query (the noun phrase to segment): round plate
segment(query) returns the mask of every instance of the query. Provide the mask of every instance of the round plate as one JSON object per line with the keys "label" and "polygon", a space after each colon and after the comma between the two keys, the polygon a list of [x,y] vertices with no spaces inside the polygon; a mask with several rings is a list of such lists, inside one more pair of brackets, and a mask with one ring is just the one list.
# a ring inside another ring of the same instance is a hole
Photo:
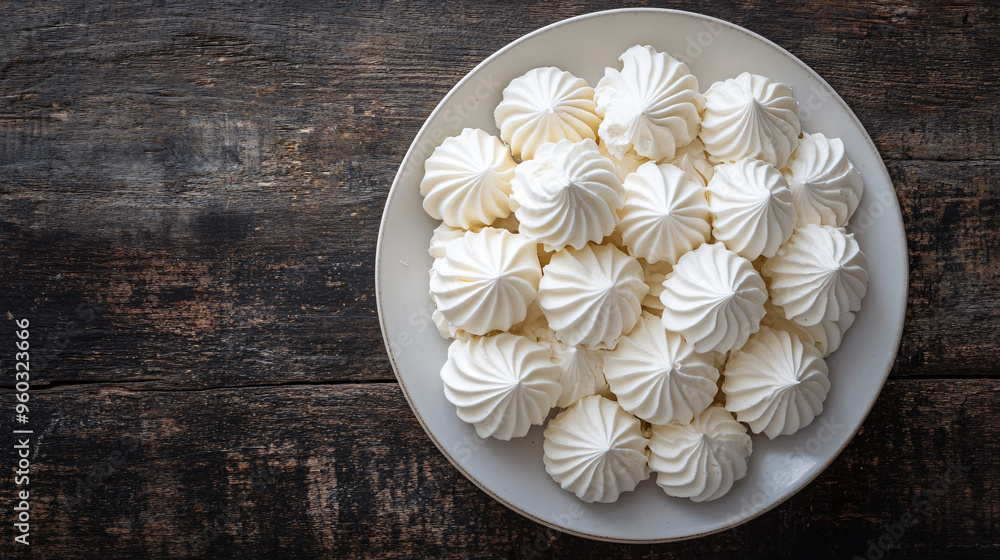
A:
{"label": "round plate", "polygon": [[[903,325],[907,288],[907,256],[901,215],[888,174],[869,136],[851,110],[824,80],[792,55],[766,39],[725,21],[687,12],[653,9],[627,9],[595,13],[558,22],[514,41],[478,65],[450,91],[427,119],[403,160],[386,202],[377,248],[376,285],[379,315],[387,350],[402,390],[427,434],[457,469],[489,495],[518,513],[556,529],[588,538],[624,542],[659,542],[696,537],[735,526],[769,510],[808,484],[839,454],[864,420],[882,387],[896,355]],[[842,138],[849,157],[865,179],[865,194],[850,226],[868,257],[871,275],[863,307],[839,350],[828,359],[832,385],[822,415],[795,434],[772,439],[755,435],[746,479],[737,482],[727,496],[705,504],[669,497],[655,485],[655,474],[612,504],[586,504],[562,489],[545,472],[542,459],[542,427],[533,427],[526,437],[507,442],[478,438],[473,427],[461,421],[444,395],[439,370],[446,360],[447,341],[440,337],[430,319],[432,308],[428,297],[429,239],[437,223],[423,212],[419,188],[425,159],[444,138],[457,134],[465,127],[478,127],[498,136],[492,113],[509,81],[535,67],[556,66],[596,84],[607,66],[621,67],[617,56],[633,45],[651,45],[687,63],[704,91],[713,83],[748,71],[791,85],[801,108],[803,130]]]}

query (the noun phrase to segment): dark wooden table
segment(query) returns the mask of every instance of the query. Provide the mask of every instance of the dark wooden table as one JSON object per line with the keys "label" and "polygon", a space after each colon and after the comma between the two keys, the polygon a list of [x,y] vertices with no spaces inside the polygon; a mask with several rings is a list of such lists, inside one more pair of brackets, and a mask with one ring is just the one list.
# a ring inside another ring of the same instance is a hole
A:
{"label": "dark wooden table", "polygon": [[[1000,11],[989,2],[700,2],[650,3],[719,16],[768,37],[810,65],[840,93],[870,132],[890,171],[906,223],[911,270],[908,318],[896,364],[874,411],[844,453],[814,483],[775,510],[729,532],[681,543],[639,547],[597,543],[548,530],[502,507],[456,472],[425,436],[396,385],[380,336],[374,290],[375,243],[382,207],[397,167],[422,122],[447,90],[482,59],[526,32],[564,18],[618,6],[597,1],[496,3],[270,1],[257,3],[191,1],[0,2],[0,464],[0,558],[306,558],[319,557],[636,558],[777,557],[1000,558],[1000,367],[1000,149]],[[28,318],[32,366],[26,423],[15,417],[15,322]],[[29,490],[30,546],[16,543],[17,491]],[[18,486],[15,429],[29,429],[29,483]]]}

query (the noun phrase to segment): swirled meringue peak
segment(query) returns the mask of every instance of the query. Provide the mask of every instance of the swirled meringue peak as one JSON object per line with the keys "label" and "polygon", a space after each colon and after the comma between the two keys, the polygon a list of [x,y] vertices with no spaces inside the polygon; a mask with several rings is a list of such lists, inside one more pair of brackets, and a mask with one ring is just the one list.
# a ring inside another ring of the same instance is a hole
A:
{"label": "swirled meringue peak", "polygon": [[845,313],[858,311],[867,289],[868,274],[867,259],[852,234],[848,234],[841,228],[810,224],[796,230],[774,258],[767,260],[762,267],[762,273],[770,279],[770,293],[774,303],[781,308],[787,318],[801,325],[810,326],[825,321],[838,321]]}
{"label": "swirled meringue peak", "polygon": [[557,251],[569,246],[580,250],[589,241],[599,242],[613,231],[618,219],[617,212],[623,205],[624,189],[611,161],[600,155],[597,144],[592,140],[588,139],[576,143],[566,140],[543,145],[536,151],[534,159],[523,162],[517,166],[512,184],[511,206],[520,224],[520,232],[536,239],[544,245],[546,251]]}
{"label": "swirled meringue peak", "polygon": [[622,334],[630,332],[640,317],[642,300],[648,290],[641,265],[636,259],[611,246],[587,246],[580,250],[566,249],[555,254],[544,268],[538,291],[538,300],[546,319],[560,341],[569,346],[581,345],[587,349],[596,350],[613,348]]}
{"label": "swirled meringue peak", "polygon": [[511,82],[502,92],[503,99],[494,112],[494,117],[502,139],[510,145],[513,155],[524,160],[532,159],[536,151],[542,144],[564,140],[578,142],[584,139],[596,140],[598,126],[601,119],[597,115],[593,89],[582,79],[555,67],[534,68]]}
{"label": "swirled meringue peak", "polygon": [[550,360],[551,354],[549,349],[524,337],[501,332],[495,336],[477,337],[467,341],[454,340],[448,348],[448,359],[440,373],[444,386],[445,397],[457,408],[458,416],[464,421],[474,425],[479,436],[484,438],[490,436],[503,440],[524,436],[532,425],[541,425],[558,398],[561,389],[558,380],[561,369]]}
{"label": "swirled meringue peak", "polygon": [[672,422],[688,423],[712,403],[717,390],[718,371],[711,362],[711,357],[698,354],[679,334],[665,330],[659,317],[646,313],[631,333],[621,339],[615,349],[608,352],[605,358],[604,373],[611,389],[624,409],[642,419],[655,424],[664,424]]}
{"label": "swirled meringue peak", "polygon": [[721,243],[705,244],[683,256],[665,280],[661,300],[663,304],[662,323],[669,330],[679,333],[700,353],[715,351],[724,353],[742,347],[750,335],[759,329],[759,324],[765,313],[764,304],[767,299],[767,289],[763,280],[748,260],[727,249]]}
{"label": "swirled meringue peak", "polygon": [[678,149],[674,157],[666,160],[665,163],[670,163],[689,173],[692,177],[700,182],[703,186],[707,186],[714,174],[714,165],[708,160],[708,156],[703,143],[699,138],[695,138],[691,143]]}
{"label": "swirled meringue peak", "polygon": [[840,347],[847,330],[852,326],[856,317],[855,313],[850,312],[843,314],[837,321],[822,321],[814,325],[804,326],[786,318],[782,309],[769,300],[765,305],[766,313],[761,325],[778,330],[782,330],[797,336],[805,343],[814,345],[820,350],[822,357],[826,358]]}
{"label": "swirled meringue peak", "polygon": [[506,146],[497,138],[479,129],[465,128],[460,135],[446,138],[425,161],[425,173],[420,185],[424,210],[434,218],[441,219],[450,226],[468,229],[472,226],[489,224],[496,219],[508,216],[510,212],[509,197],[516,164]]}
{"label": "swirled meringue peak", "polygon": [[550,420],[544,432],[543,459],[546,471],[565,490],[572,492],[582,501],[608,503],[616,501],[623,492],[632,491],[638,483],[649,477],[646,450],[649,440],[643,436],[639,419],[624,411],[616,402],[598,395],[585,397]]}
{"label": "swirled meringue peak", "polygon": [[535,242],[524,236],[493,228],[485,228],[479,232],[468,232],[447,244],[444,258],[435,259],[430,275],[430,290],[432,298],[445,319],[455,327],[476,335],[484,335],[494,330],[506,330],[525,318],[528,306],[536,297],[541,273]]}
{"label": "swirled meringue peak", "polygon": [[710,406],[690,422],[685,424],[677,423],[652,426],[649,448],[649,466],[657,474],[656,483],[670,496],[688,498],[695,502],[715,500],[729,492],[735,482],[746,476],[748,459],[752,451],[752,441],[745,426],[734,419],[731,413],[720,406]]}
{"label": "swirled meringue peak", "polygon": [[597,114],[603,117],[598,132],[600,138],[606,142],[610,153],[621,160],[630,149],[641,156],[655,160],[674,157],[676,150],[692,141],[698,134],[704,102],[697,80],[685,64],[648,46],[635,45],[618,57],[623,66],[622,70],[607,68],[595,91]]}
{"label": "swirled meringue peak", "polygon": [[619,229],[630,254],[653,263],[663,261],[673,264],[685,253],[708,241],[711,235],[710,217],[705,188],[688,173],[673,165],[649,162],[640,166],[636,172],[628,176],[624,183],[625,199],[620,215]]}
{"label": "swirled meringue peak", "polygon": [[744,72],[737,77],[714,83],[705,94],[705,111],[700,135],[713,162],[732,162],[747,158],[761,159],[779,168],[783,167],[796,147],[801,130],[798,114],[798,103],[792,96],[791,88],[784,84],[773,82],[765,77]]}
{"label": "swirled meringue peak", "polygon": [[796,336],[784,331],[764,328],[747,342],[743,348],[731,355],[727,363],[723,388],[726,398],[726,407],[741,422],[746,422],[754,433],[765,433],[771,440],[780,435],[789,435],[810,424],[822,410],[830,385],[827,366],[817,347],[803,342]]}
{"label": "swirled meringue peak", "polygon": [[714,176],[708,184],[708,202],[712,217],[713,235],[730,249],[752,261],[760,256],[772,257],[782,244],[787,241],[795,227],[796,215],[791,193],[783,176],[773,165],[760,160],[746,159],[716,166]]}
{"label": "swirled meringue peak", "polygon": [[847,157],[843,143],[839,138],[828,138],[820,133],[802,135],[796,148],[782,172],[788,183],[797,213],[797,225],[815,224],[845,227],[858,206],[863,193],[864,185],[861,175]]}

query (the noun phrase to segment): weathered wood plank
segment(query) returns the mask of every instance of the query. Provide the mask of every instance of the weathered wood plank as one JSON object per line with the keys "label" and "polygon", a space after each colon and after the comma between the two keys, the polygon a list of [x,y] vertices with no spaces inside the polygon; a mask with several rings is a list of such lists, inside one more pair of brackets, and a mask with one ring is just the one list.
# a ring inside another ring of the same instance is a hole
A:
{"label": "weathered wood plank", "polygon": [[[904,513],[913,512],[916,522],[899,541],[897,553],[907,557],[989,556],[1000,553],[994,513],[1000,496],[997,469],[1000,386],[996,381],[898,381],[890,381],[866,424],[841,457],[808,488],[778,508],[738,529],[693,541],[669,545],[631,547],[597,543],[547,530],[500,506],[457,473],[424,435],[395,384],[307,386],[186,391],[134,391],[112,386],[87,386],[33,391],[31,417],[40,439],[31,472],[33,558],[86,558],[98,551],[118,557],[179,558],[202,554],[215,558],[333,557],[572,558],[806,557],[810,551],[825,550],[827,557],[865,556],[866,540],[877,538]],[[951,461],[969,468],[928,505],[910,503],[921,490],[931,492]],[[9,538],[0,541],[0,554],[7,558],[14,549]],[[89,475],[93,490],[77,492],[77,478],[85,485]],[[2,402],[9,402],[10,391],[2,391]]]}
{"label": "weathered wood plank", "polygon": [[[260,195],[234,194],[229,208],[182,207],[137,193],[129,197],[131,210],[118,209],[109,195],[70,194],[41,203],[29,188],[12,187],[0,228],[6,239],[0,257],[0,311],[30,318],[50,367],[39,370],[39,382],[134,380],[160,387],[228,386],[311,381],[392,379],[377,323],[373,282],[374,242],[379,222],[373,218],[349,232],[321,210],[274,205],[266,212]],[[996,376],[996,333],[1000,326],[1000,264],[993,236],[1000,228],[1000,199],[994,187],[1000,179],[1000,162],[942,162],[901,161],[890,164],[908,232],[911,280],[907,324],[894,376]],[[83,331],[61,338],[74,321]],[[91,313],[87,298],[103,302]],[[101,206],[90,202],[95,195],[105,198]],[[302,194],[308,205],[314,194]]]}

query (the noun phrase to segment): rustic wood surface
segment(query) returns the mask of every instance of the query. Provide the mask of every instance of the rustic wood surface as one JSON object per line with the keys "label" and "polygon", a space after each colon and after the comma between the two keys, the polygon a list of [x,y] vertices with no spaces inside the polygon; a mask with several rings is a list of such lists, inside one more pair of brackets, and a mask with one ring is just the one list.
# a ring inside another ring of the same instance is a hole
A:
{"label": "rustic wood surface", "polygon": [[[502,507],[458,474],[425,436],[396,386],[378,327],[373,274],[378,221],[394,173],[422,122],[450,87],[487,55],[527,32],[568,17],[621,5],[587,0],[555,3],[315,2],[284,0],[259,3],[186,1],[0,2],[0,314],[0,435],[4,473],[14,462],[13,318],[30,318],[33,359],[30,418],[37,442],[31,458],[31,546],[13,543],[14,475],[0,477],[0,558],[239,558],[386,557],[517,558],[866,557],[870,541],[908,513],[915,522],[883,558],[1000,558],[1000,372],[995,361],[1000,348],[1000,149],[1000,11],[989,2],[673,2],[647,5],[693,10],[730,20],[775,41],[811,66],[838,91],[862,121],[887,163],[906,222],[911,272],[906,329],[890,380],[858,436],[816,481],[783,505],[738,529],[688,542],[640,547],[597,543],[547,530]],[[949,463],[969,469],[950,478]]]}

